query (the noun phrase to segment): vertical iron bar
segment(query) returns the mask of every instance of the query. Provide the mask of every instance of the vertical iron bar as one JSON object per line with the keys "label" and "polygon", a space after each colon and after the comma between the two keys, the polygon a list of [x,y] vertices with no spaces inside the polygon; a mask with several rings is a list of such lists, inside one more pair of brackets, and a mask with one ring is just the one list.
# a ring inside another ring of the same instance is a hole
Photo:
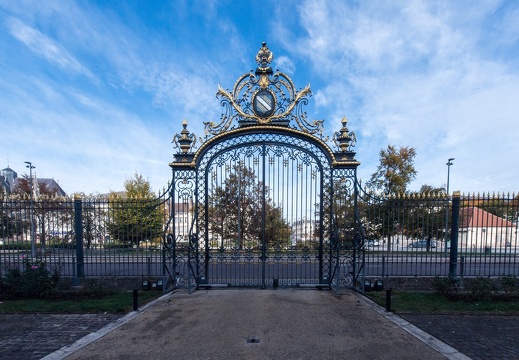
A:
{"label": "vertical iron bar", "polygon": [[[361,226],[360,219],[356,216],[359,214],[358,203],[358,198],[359,194],[358,187],[359,185],[356,180],[356,171],[355,169],[354,178],[354,210],[353,214],[354,220],[354,243],[353,250],[352,269],[353,275],[352,273],[353,279],[358,277],[356,268],[358,265],[356,260],[357,256],[356,255],[358,242],[363,240],[362,238],[360,226]],[[362,251],[362,259],[364,265],[365,263],[365,251]],[[362,270],[361,278],[362,284],[364,281],[364,270]],[[340,250],[338,250],[337,260],[339,263],[340,257]],[[352,285],[355,286],[355,284]]]}
{"label": "vertical iron bar", "polygon": [[265,219],[266,215],[266,199],[265,176],[266,170],[265,172],[266,156],[266,147],[264,143],[262,146],[262,180],[263,184],[262,191],[262,289],[265,289],[266,285],[266,231],[265,227],[266,223]]}
{"label": "vertical iron bar", "polygon": [[[205,221],[204,228],[204,271],[205,283],[209,283],[209,261],[210,257],[209,248],[210,247],[209,240],[209,193],[210,173],[209,175],[210,167],[208,167],[205,172],[204,177],[205,184],[204,193],[204,217]],[[195,174],[195,208],[196,206],[194,221],[196,221],[195,228],[197,235],[199,232],[199,224],[198,219],[199,215],[198,211],[199,203],[199,174],[197,170]],[[199,264],[200,260],[198,255],[200,239],[197,236],[195,254],[196,270],[195,281],[199,284]],[[188,234],[190,239],[192,234]]]}
{"label": "vertical iron bar", "polygon": [[392,289],[388,289],[387,291],[386,289],[386,311],[390,312],[391,310],[391,293]]}
{"label": "vertical iron bar", "polygon": [[[167,250],[163,243],[162,250],[162,262],[163,266],[162,273],[165,278],[166,275],[166,266],[169,266],[170,272],[169,276],[172,278],[172,282],[171,286],[176,288],[177,284],[177,279],[176,275],[177,269],[176,245],[177,231],[176,210],[177,202],[177,198],[175,194],[175,170],[171,169],[171,189],[169,195],[170,200],[169,201],[170,206],[169,213],[170,218],[172,219],[171,232],[172,233],[171,244],[167,244],[170,248]],[[167,251],[171,251],[171,259],[170,264],[166,263],[167,259],[166,252]],[[189,206],[186,212],[189,213]],[[165,242],[167,239],[167,234],[165,239],[164,237]],[[164,279],[164,285],[166,282]]]}
{"label": "vertical iron bar", "polygon": [[450,262],[449,267],[449,276],[455,277],[457,269],[458,243],[459,218],[460,208],[460,192],[454,192],[452,198],[452,211],[451,234]]}
{"label": "vertical iron bar", "polygon": [[138,309],[138,290],[134,289],[133,292],[133,311],[137,311]]}
{"label": "vertical iron bar", "polygon": [[82,217],[82,200],[81,195],[77,194],[74,197],[75,224],[76,248],[76,253],[77,277],[84,277],[84,267],[83,244],[83,240]]}

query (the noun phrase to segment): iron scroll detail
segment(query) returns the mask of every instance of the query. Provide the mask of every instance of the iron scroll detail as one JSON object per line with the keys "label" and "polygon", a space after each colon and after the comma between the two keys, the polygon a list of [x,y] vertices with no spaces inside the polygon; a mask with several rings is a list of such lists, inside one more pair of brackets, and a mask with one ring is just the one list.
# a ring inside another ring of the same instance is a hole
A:
{"label": "iron scroll detail", "polygon": [[262,46],[256,56],[257,69],[241,76],[235,84],[232,91],[225,90],[220,85],[216,95],[225,111],[221,116],[219,123],[212,122],[204,122],[206,139],[229,130],[234,122],[237,122],[239,127],[262,124],[266,124],[289,127],[292,120],[302,132],[323,137],[324,132],[323,125],[323,120],[308,121],[307,113],[301,108],[308,103],[308,97],[312,95],[309,85],[298,91],[293,82],[287,75],[279,71],[274,72],[269,65],[274,57],[264,42]]}

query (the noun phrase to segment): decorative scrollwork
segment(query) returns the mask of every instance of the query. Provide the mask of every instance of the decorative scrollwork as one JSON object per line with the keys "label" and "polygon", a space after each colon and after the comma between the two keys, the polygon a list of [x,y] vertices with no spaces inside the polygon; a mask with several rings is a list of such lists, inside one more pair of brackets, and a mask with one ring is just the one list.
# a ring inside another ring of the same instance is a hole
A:
{"label": "decorative scrollwork", "polygon": [[251,72],[243,75],[237,80],[232,91],[224,90],[220,85],[216,95],[225,111],[221,116],[219,123],[211,122],[204,122],[206,137],[217,135],[230,129],[232,124],[237,121],[240,127],[244,126],[262,124],[272,124],[280,126],[289,126],[292,119],[302,131],[322,137],[324,131],[323,126],[323,120],[308,121],[306,112],[302,111],[302,106],[307,104],[311,92],[309,84],[298,92],[293,82],[286,74],[278,71],[274,73],[268,64],[272,61],[273,57],[265,42],[255,58],[259,65],[255,72]]}

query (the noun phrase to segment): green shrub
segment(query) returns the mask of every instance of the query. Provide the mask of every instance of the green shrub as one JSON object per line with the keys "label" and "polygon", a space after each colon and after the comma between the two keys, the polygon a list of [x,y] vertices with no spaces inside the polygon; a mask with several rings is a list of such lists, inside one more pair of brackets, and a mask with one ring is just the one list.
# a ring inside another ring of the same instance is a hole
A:
{"label": "green shrub", "polygon": [[460,287],[460,283],[459,279],[451,276],[447,277],[440,277],[438,276],[434,279],[432,284],[435,290],[445,297],[449,297],[453,295],[458,293]]}
{"label": "green shrub", "polygon": [[508,275],[501,278],[501,290],[504,292],[505,296],[510,297],[517,293],[518,289],[517,283],[517,279],[516,277],[512,275]]}
{"label": "green shrub", "polygon": [[490,298],[495,289],[495,287],[491,280],[491,279],[483,277],[478,277],[474,279],[467,283],[466,289],[473,300],[486,299]]}
{"label": "green shrub", "polygon": [[45,298],[54,294],[60,279],[60,272],[59,267],[55,267],[52,271],[48,270],[44,262],[40,260],[32,260],[25,256],[21,257],[21,264],[16,264],[6,269],[4,278],[0,279],[0,298],[7,299],[32,298]]}

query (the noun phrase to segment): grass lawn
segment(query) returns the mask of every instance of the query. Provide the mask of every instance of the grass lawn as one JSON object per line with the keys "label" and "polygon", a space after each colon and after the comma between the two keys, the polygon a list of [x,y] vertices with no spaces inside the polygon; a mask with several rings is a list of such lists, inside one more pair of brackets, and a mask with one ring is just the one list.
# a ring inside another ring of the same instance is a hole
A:
{"label": "grass lawn", "polygon": [[[437,293],[409,292],[401,292],[393,291],[391,294],[391,310],[396,313],[433,314],[447,314],[451,313],[460,314],[519,314],[519,301],[515,300],[492,299],[472,301],[462,300],[450,300]],[[364,294],[381,306],[385,307],[386,301],[386,292],[368,292]]]}
{"label": "grass lawn", "polygon": [[[97,293],[73,292],[64,294],[56,299],[39,299],[5,300],[0,301],[0,313],[102,313],[125,314],[133,311],[133,292]],[[403,292],[393,291],[391,295],[391,310],[398,314],[412,313],[417,314],[447,314],[451,313],[460,314],[510,314],[519,315],[519,301],[496,299],[472,301],[460,300],[450,300],[437,293],[413,292]],[[162,296],[162,291],[138,291],[138,306],[140,307]],[[385,308],[386,292],[368,292],[364,295],[374,301],[381,306]]]}
{"label": "grass lawn", "polygon": [[[72,292],[64,294],[58,298],[54,299],[34,299],[12,300],[0,300],[0,313],[74,313],[78,314],[83,313],[105,313],[124,314],[133,311],[133,294],[130,290],[129,292],[99,293]],[[140,307],[162,295],[162,291],[138,291],[138,306]]]}

